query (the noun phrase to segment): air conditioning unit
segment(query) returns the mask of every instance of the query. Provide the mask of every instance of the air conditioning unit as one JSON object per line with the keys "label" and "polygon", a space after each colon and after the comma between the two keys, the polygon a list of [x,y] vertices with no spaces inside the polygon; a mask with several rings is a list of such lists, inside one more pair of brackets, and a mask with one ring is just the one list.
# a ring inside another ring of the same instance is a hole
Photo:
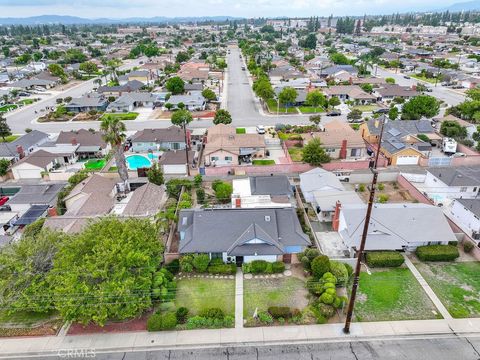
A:
{"label": "air conditioning unit", "polygon": [[227,263],[235,263],[236,261],[236,257],[234,256],[227,256],[226,261],[227,259]]}
{"label": "air conditioning unit", "polygon": [[480,232],[474,231],[472,233],[472,238],[475,240],[480,240]]}

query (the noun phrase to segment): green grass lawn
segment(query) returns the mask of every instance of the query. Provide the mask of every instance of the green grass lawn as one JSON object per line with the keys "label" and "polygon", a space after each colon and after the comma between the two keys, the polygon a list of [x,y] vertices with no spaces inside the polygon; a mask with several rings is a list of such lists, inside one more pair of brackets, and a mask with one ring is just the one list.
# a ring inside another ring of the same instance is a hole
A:
{"label": "green grass lawn", "polygon": [[284,106],[285,105],[280,103],[280,106],[277,108],[278,103],[277,102],[275,99],[271,99],[267,101],[267,106],[270,113],[277,113],[277,110],[278,110],[279,113],[291,113],[289,114],[295,113],[293,114],[298,113],[295,107],[289,107],[287,108]]}
{"label": "green grass lawn", "polygon": [[49,321],[58,315],[54,312],[44,313],[26,312],[26,311],[9,314],[5,311],[0,311],[0,327],[7,325],[13,325],[17,326],[20,325],[26,327],[30,327],[38,325],[44,322]]}
{"label": "green grass lawn", "polygon": [[301,113],[305,113],[309,114],[314,113],[320,113],[324,112],[324,109],[320,107],[315,108],[310,106],[299,106],[298,109],[299,109]]}
{"label": "green grass lawn", "polygon": [[275,160],[267,159],[259,159],[257,160],[253,160],[252,163],[253,165],[266,166],[271,165],[275,165]]}
{"label": "green grass lawn", "polygon": [[301,134],[293,133],[286,133],[279,131],[278,133],[278,137],[282,140],[302,140],[302,138]]}
{"label": "green grass lawn", "polygon": [[[424,81],[434,84],[436,82],[435,78],[429,78],[423,77],[419,75],[417,75],[411,74],[413,75],[408,75],[412,78],[413,78]],[[439,80],[436,81],[439,82]]]}
{"label": "green grass lawn", "polygon": [[285,278],[265,279],[244,279],[244,318],[251,318],[257,308],[259,312],[266,311],[271,306],[287,306],[293,308],[302,309],[308,305],[308,301],[306,297],[309,292],[306,290],[304,281],[294,277],[283,277]]}
{"label": "green grass lawn", "polygon": [[27,105],[33,104],[35,101],[32,99],[22,99],[24,100],[20,100],[17,102],[18,104]]}
{"label": "green grass lawn", "polygon": [[428,263],[421,263],[415,264],[425,279],[453,317],[457,318],[480,317],[480,262],[442,263]]}
{"label": "green grass lawn", "polygon": [[118,168],[117,166],[113,166],[109,168],[108,171],[111,172],[115,172],[119,169]]}
{"label": "green grass lawn", "polygon": [[288,151],[293,162],[302,162],[302,150],[304,149],[297,147],[292,147],[288,148]]}
{"label": "green grass lawn", "polygon": [[411,272],[406,267],[386,270],[373,270],[371,275],[362,272],[360,278],[360,283],[357,295],[357,300],[355,304],[355,314],[357,321],[393,321],[400,320],[431,319],[439,317],[441,315],[435,315],[432,311],[438,312]]}
{"label": "green grass lawn", "polygon": [[89,159],[84,165],[85,169],[90,170],[100,170],[105,166],[106,162],[106,160],[104,159]]}
{"label": "green grass lawn", "polygon": [[135,112],[131,112],[127,113],[110,113],[102,115],[99,119],[99,121],[102,121],[105,117],[109,116],[107,117],[117,118],[123,121],[131,120],[135,120],[138,117],[139,113]]}
{"label": "green grass lawn", "polygon": [[10,135],[5,137],[5,141],[4,140],[4,139],[0,137],[0,142],[7,142],[11,142],[19,138],[21,136],[19,135]]}
{"label": "green grass lawn", "polygon": [[378,106],[374,105],[356,105],[351,109],[357,109],[363,112],[371,112],[378,109]]}
{"label": "green grass lawn", "polygon": [[176,307],[184,307],[188,308],[191,315],[195,315],[205,309],[215,307],[221,308],[225,314],[234,316],[235,300],[235,280],[217,279],[189,278],[191,279],[180,279],[177,283],[177,293],[175,303]]}
{"label": "green grass lawn", "polygon": [[236,134],[244,134],[246,133],[246,129],[244,128],[236,128]]}
{"label": "green grass lawn", "polygon": [[18,105],[12,104],[6,104],[8,105],[4,105],[0,107],[0,112],[5,112],[18,108]]}

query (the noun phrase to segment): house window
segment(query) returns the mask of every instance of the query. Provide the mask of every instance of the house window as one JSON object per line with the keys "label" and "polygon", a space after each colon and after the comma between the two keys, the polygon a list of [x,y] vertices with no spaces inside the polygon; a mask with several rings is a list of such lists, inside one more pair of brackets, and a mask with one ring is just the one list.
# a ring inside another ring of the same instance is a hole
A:
{"label": "house window", "polygon": [[334,148],[327,148],[324,150],[328,153],[333,153],[337,150]]}
{"label": "house window", "polygon": [[212,156],[211,159],[211,161],[215,161],[219,160],[219,157],[217,156]]}
{"label": "house window", "polygon": [[460,192],[466,192],[467,191],[467,187],[460,187]]}
{"label": "house window", "polygon": [[357,148],[358,149],[351,149],[351,156],[353,157],[360,156],[361,154],[361,149]]}
{"label": "house window", "polygon": [[474,187],[473,190],[473,192],[476,192],[477,191],[477,187]]}
{"label": "house window", "polygon": [[232,161],[233,157],[232,159],[232,156],[225,156],[225,160],[228,161]]}
{"label": "house window", "polygon": [[172,145],[174,150],[176,150],[180,149],[180,144],[178,143],[173,143]]}
{"label": "house window", "polygon": [[211,260],[216,259],[223,259],[223,256],[221,252],[216,252],[214,253],[210,253]]}

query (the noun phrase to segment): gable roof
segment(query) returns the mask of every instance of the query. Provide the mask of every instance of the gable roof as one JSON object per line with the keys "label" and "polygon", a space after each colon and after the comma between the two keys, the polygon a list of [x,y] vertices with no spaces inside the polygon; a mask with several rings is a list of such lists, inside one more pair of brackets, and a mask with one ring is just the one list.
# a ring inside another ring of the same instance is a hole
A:
{"label": "gable roof", "polygon": [[15,167],[21,164],[26,163],[39,167],[43,169],[44,168],[49,164],[56,158],[60,156],[59,154],[54,154],[43,150],[39,150],[33,153],[32,153],[19,161],[12,166]]}
{"label": "gable roof", "polygon": [[276,175],[274,176],[252,176],[249,178],[250,182],[250,189],[252,195],[293,195],[292,187],[286,175]]}
{"label": "gable roof", "polygon": [[171,125],[170,127],[163,129],[146,129],[138,131],[132,136],[132,143],[143,142],[154,142],[158,143],[165,142],[180,142],[185,143],[185,138],[183,130],[180,127]]}
{"label": "gable roof", "polygon": [[273,255],[285,253],[285,246],[297,246],[304,247],[310,245],[310,240],[302,231],[295,209],[289,208],[273,208],[271,209],[190,209],[181,211],[179,217],[180,244],[179,249],[180,253],[227,252],[228,255]]}
{"label": "gable roof", "polygon": [[315,168],[307,172],[300,174],[300,185],[303,192],[308,192],[318,190],[331,190],[344,191],[344,187],[337,177],[332,173],[320,168]]}
{"label": "gable roof", "polygon": [[49,135],[43,132],[36,130],[32,130],[32,131],[22,136],[10,143],[15,150],[17,146],[21,146],[25,150],[29,149],[29,148],[38,144],[45,140],[45,141],[48,139]]}
{"label": "gable roof", "polygon": [[154,216],[166,203],[168,196],[165,190],[165,186],[159,186],[149,182],[135,190],[128,203],[122,213],[123,216]]}
{"label": "gable roof", "polygon": [[75,141],[82,146],[99,146],[100,148],[104,148],[108,145],[104,140],[100,131],[91,131],[84,129],[79,129],[81,130],[61,131],[59,134],[55,143],[58,144],[71,144]]}
{"label": "gable roof", "polygon": [[476,186],[480,185],[480,166],[474,167],[460,166],[462,167],[430,167],[427,171],[447,185],[450,186]]}
{"label": "gable roof", "polygon": [[480,199],[465,199],[459,198],[461,199],[454,199],[462,205],[469,211],[478,217],[480,217]]}
{"label": "gable roof", "polygon": [[262,148],[266,146],[264,136],[257,134],[236,134],[236,130],[235,127],[223,124],[218,124],[208,129],[207,142],[204,149],[204,156],[219,150],[224,150],[238,155],[240,148]]}

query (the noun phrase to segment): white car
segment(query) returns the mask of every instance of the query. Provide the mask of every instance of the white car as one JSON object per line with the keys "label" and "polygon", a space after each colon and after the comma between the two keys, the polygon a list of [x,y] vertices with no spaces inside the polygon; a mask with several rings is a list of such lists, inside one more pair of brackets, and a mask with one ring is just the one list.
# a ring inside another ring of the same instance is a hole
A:
{"label": "white car", "polygon": [[257,133],[260,134],[265,134],[265,127],[262,125],[257,125],[256,128]]}

